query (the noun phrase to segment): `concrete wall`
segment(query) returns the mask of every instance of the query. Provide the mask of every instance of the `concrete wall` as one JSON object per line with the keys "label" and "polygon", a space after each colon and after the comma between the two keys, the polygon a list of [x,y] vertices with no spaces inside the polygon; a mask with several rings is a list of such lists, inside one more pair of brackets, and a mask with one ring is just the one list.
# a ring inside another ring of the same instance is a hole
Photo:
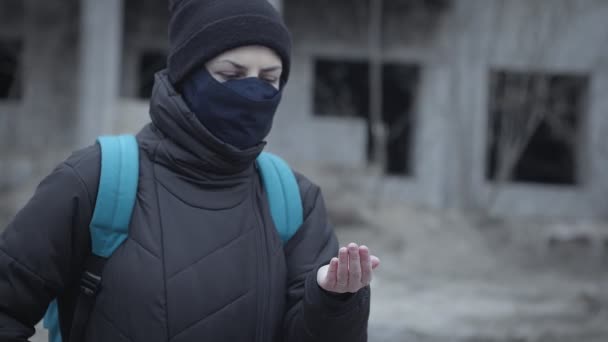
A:
{"label": "concrete wall", "polygon": [[[377,183],[393,191],[391,197],[441,207],[489,210],[501,216],[525,216],[596,217],[608,212],[606,201],[599,200],[607,187],[608,177],[600,170],[606,170],[608,158],[599,151],[608,144],[604,140],[608,120],[606,100],[606,60],[608,56],[608,29],[604,19],[608,17],[608,3],[600,1],[459,0],[453,2],[448,11],[437,18],[436,27],[418,34],[424,39],[389,37],[384,50],[385,60],[421,64],[422,72],[416,116],[419,124],[414,133],[415,172],[413,177],[399,180],[392,178]],[[492,187],[484,178],[487,138],[489,68],[562,72],[582,72],[591,75],[591,90],[589,96],[589,110],[585,116],[580,153],[583,183],[581,187],[563,187],[511,184],[502,189],[493,208],[486,208]],[[332,30],[332,23],[320,22],[307,27],[305,6],[300,4],[290,10],[288,1],[286,12],[296,38],[295,65],[271,146],[286,155],[331,163],[333,159],[361,168],[365,163],[363,156],[365,140],[362,127],[354,128],[355,120],[316,118],[312,116],[314,57],[335,56],[346,58],[364,57],[368,54],[365,40],[338,40]],[[342,13],[337,10],[319,18],[339,17]],[[403,30],[408,30],[408,25],[402,20]],[[390,23],[400,22],[389,18]],[[331,30],[325,36],[323,30]]]}
{"label": "concrete wall", "polygon": [[168,46],[168,35],[167,26],[169,19],[168,6],[167,1],[159,0],[139,1],[125,0],[125,22],[123,48],[123,62],[121,70],[122,72],[122,86],[121,93],[122,97],[131,98],[135,98],[137,94],[138,84],[137,80],[139,67],[139,60],[142,53],[147,50],[166,50]]}
{"label": "concrete wall", "polygon": [[23,95],[20,100],[8,102],[0,102],[0,188],[14,188],[38,178],[39,173],[50,170],[52,164],[64,157],[68,147],[72,144],[75,120],[74,107],[74,89],[77,36],[77,23],[74,19],[77,14],[77,2],[73,0],[52,3],[29,0],[25,1],[3,0],[0,3],[0,36],[22,39],[23,43],[22,73],[23,77]]}
{"label": "concrete wall", "polygon": [[599,147],[605,144],[601,133],[608,126],[607,105],[604,99],[606,91],[606,60],[608,56],[608,28],[605,24],[605,19],[608,15],[608,3],[594,0],[572,1],[529,1],[491,1],[468,0],[455,2],[454,12],[444,24],[443,30],[442,55],[450,55],[451,88],[455,89],[450,100],[457,110],[453,113],[451,126],[458,127],[453,132],[447,154],[454,157],[449,164],[458,165],[461,177],[447,178],[449,193],[462,193],[465,204],[470,199],[474,207],[483,208],[488,199],[492,187],[484,179],[485,156],[488,98],[487,93],[490,67],[515,70],[540,70],[552,72],[581,72],[591,76],[588,113],[584,113],[582,141],[580,149],[583,184],[580,188],[567,187],[508,185],[501,193],[493,211],[500,215],[528,215],[582,217],[605,215],[608,208],[596,201],[599,189],[606,189],[607,177],[598,171],[607,167],[606,155],[600,156]]}
{"label": "concrete wall", "polygon": [[[384,60],[420,64],[421,76],[414,113],[418,122],[413,137],[414,171],[412,177],[377,177],[368,171],[365,155],[366,125],[362,120],[313,117],[314,58],[322,57],[366,58],[368,51],[366,29],[368,13],[353,8],[341,9],[335,3],[321,11],[314,6],[328,5],[323,0],[306,2],[286,1],[282,6],[294,35],[294,48],[292,74],[271,135],[269,149],[284,156],[299,169],[312,172],[320,183],[338,192],[346,180],[363,193],[375,193],[384,198],[441,208],[484,209],[493,186],[484,180],[489,68],[589,73],[591,77],[589,110],[584,121],[584,141],[581,145],[584,184],[580,188],[564,187],[509,185],[502,190],[492,211],[500,215],[553,215],[571,217],[595,217],[608,212],[607,189],[608,152],[605,137],[608,133],[608,101],[604,95],[608,89],[608,27],[605,23],[608,13],[608,3],[601,0],[457,0],[439,15],[426,18],[414,17],[405,12],[393,11],[387,19]],[[22,4],[22,12],[0,20],[0,35],[15,35],[24,37],[25,90],[23,100],[16,103],[0,103],[0,137],[3,146],[0,170],[6,183],[13,184],[36,177],[37,171],[46,170],[63,158],[75,139],[78,38],[78,0],[49,4],[33,0],[10,2]],[[168,18],[165,0],[126,1],[121,74],[121,100],[112,124],[114,132],[135,132],[148,121],[148,101],[134,99],[139,56],[146,49],[164,49],[167,45],[166,25]],[[315,21],[307,20],[307,16],[316,14]],[[0,6],[8,4],[8,0],[0,0]]]}

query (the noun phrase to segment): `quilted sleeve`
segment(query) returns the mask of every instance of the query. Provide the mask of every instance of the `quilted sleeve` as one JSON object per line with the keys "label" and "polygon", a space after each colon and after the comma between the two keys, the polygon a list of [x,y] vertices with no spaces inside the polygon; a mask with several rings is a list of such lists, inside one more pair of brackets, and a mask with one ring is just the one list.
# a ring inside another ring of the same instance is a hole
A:
{"label": "quilted sleeve", "polygon": [[336,256],[339,248],[337,239],[332,227],[329,223],[324,201],[320,189],[302,176],[297,175],[302,195],[305,216],[305,220],[303,225],[285,247],[288,272],[288,282],[287,311],[284,324],[285,340],[289,342],[322,341],[341,342],[339,341],[358,342],[367,341],[367,324],[369,316],[370,296],[370,288],[364,288],[354,295],[338,296],[332,295],[326,292],[319,287],[316,280],[316,274],[319,267],[328,264],[332,257]]}
{"label": "quilted sleeve", "polygon": [[34,327],[42,318],[50,301],[60,294],[78,275],[87,250],[90,246],[87,227],[91,214],[91,201],[87,188],[73,167],[64,162],[41,183],[28,203],[14,218],[0,236],[0,341],[26,342],[34,333]]}

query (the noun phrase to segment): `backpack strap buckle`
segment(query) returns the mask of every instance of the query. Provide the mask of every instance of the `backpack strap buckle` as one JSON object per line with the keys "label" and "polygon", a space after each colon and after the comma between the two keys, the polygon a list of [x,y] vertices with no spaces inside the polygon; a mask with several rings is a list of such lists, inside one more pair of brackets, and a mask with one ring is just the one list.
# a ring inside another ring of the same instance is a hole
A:
{"label": "backpack strap buckle", "polygon": [[101,290],[102,276],[105,264],[107,259],[97,256],[93,254],[88,257],[85,266],[80,282],[80,289],[82,294],[88,297],[95,297],[99,292]]}
{"label": "backpack strap buckle", "polygon": [[87,259],[82,276],[80,280],[80,293],[78,297],[77,303],[75,308],[68,341],[82,341],[89,317],[95,302],[95,298],[101,289],[102,277],[106,259],[92,253]]}
{"label": "backpack strap buckle", "polygon": [[101,283],[102,279],[101,276],[96,275],[89,271],[85,271],[81,279],[80,284],[80,289],[83,294],[88,296],[93,297],[97,295],[101,288]]}

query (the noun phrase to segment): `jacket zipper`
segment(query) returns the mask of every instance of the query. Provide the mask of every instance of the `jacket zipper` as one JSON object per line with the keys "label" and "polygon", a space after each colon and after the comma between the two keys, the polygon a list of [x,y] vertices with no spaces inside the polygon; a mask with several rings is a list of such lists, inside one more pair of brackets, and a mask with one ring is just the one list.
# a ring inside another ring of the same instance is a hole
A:
{"label": "jacket zipper", "polygon": [[268,271],[269,273],[268,264],[269,254],[267,246],[266,235],[267,234],[266,230],[267,228],[261,216],[261,205],[257,204],[257,209],[255,214],[258,222],[261,228],[259,232],[261,257],[258,262],[261,262],[261,274],[259,278],[260,302],[260,308],[258,320],[258,336],[257,341],[262,342],[266,342],[265,337],[265,319],[268,303],[270,300],[268,294]]}
{"label": "jacket zipper", "polygon": [[261,278],[261,295],[262,293],[261,302],[260,327],[259,339],[258,341],[262,342],[266,341],[265,336],[265,319],[269,298],[268,300],[267,277],[268,269],[266,261],[267,257],[265,238],[262,233],[262,242],[264,254],[262,260],[263,263],[262,268],[263,270]]}

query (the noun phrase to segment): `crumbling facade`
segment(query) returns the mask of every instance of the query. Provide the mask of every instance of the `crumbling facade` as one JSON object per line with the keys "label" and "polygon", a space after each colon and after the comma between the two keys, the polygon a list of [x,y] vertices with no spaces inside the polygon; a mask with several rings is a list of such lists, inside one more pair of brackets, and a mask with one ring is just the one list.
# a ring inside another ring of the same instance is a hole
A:
{"label": "crumbling facade", "polygon": [[[388,199],[438,208],[457,208],[489,211],[500,216],[527,216],[593,218],[608,216],[608,36],[608,4],[601,0],[506,0],[410,1],[384,0],[376,18],[372,18],[369,1],[282,0],[279,4],[294,35],[293,69],[268,147],[301,168],[324,170],[322,183],[339,184],[338,180],[349,176],[363,194],[379,190]],[[33,0],[0,0],[0,153],[0,190],[6,193],[38,179],[74,147],[91,143],[96,135],[111,132],[132,132],[147,121],[147,99],[151,90],[153,73],[165,65],[167,40],[166,27],[168,17],[166,0],[72,0],[50,3]],[[516,93],[546,82],[542,98],[551,99],[548,113],[565,113],[562,121],[541,120],[523,145],[509,178],[497,185],[497,129],[494,121],[512,112],[525,113],[524,107],[495,109],[495,103],[508,103],[507,88]],[[385,152],[384,175],[380,180],[366,173],[373,150]],[[378,149],[374,133],[378,127],[385,129],[385,147]],[[570,132],[560,136],[559,126]],[[374,122],[374,108],[381,110]],[[560,99],[568,99],[560,108]]]}

